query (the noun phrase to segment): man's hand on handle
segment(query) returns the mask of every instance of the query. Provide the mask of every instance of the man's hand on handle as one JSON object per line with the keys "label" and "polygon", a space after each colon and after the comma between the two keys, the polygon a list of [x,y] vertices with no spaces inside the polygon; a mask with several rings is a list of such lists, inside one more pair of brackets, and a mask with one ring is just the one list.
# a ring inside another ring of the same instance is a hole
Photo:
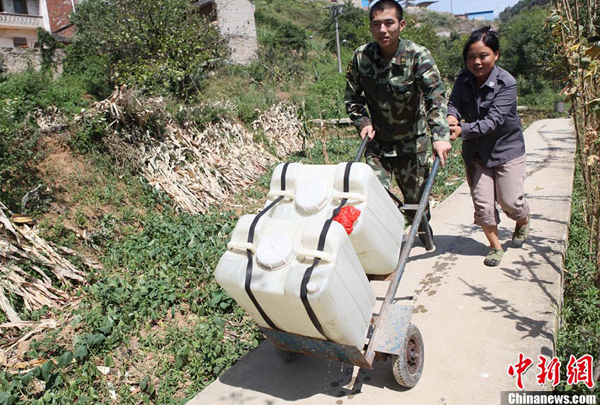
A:
{"label": "man's hand on handle", "polygon": [[432,147],[435,155],[439,157],[441,166],[444,167],[449,152],[452,146],[451,146],[450,142],[441,140],[442,141],[437,141],[433,142]]}
{"label": "man's hand on handle", "polygon": [[373,139],[375,135],[375,131],[372,125],[367,125],[362,129],[360,133],[361,139],[364,139],[366,135],[367,136],[371,139]]}

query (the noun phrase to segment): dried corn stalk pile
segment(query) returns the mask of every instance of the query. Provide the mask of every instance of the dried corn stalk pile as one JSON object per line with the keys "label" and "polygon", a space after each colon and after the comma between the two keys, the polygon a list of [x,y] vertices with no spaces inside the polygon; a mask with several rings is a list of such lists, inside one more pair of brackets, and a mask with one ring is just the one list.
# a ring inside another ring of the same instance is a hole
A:
{"label": "dried corn stalk pile", "polygon": [[[63,254],[71,255],[76,253],[65,248],[60,254],[54,247],[38,236],[38,230],[36,226],[22,225],[15,225],[5,214],[6,209],[0,201],[0,307],[12,323],[22,323],[21,319],[7,297],[8,293],[20,297],[28,310],[40,309],[46,306],[53,308],[59,307],[67,303],[70,297],[67,293],[52,285],[51,276],[55,277],[64,284],[83,283],[85,275],[72,264]],[[99,268],[97,263],[87,260],[86,265]],[[23,268],[27,268],[31,270],[26,272]]]}
{"label": "dried corn stalk pile", "polygon": [[[263,146],[255,142],[251,133],[238,123],[225,121],[209,124],[202,130],[192,123],[180,126],[165,112],[160,99],[147,100],[142,104],[132,91],[120,87],[107,99],[96,104],[85,114],[89,117],[100,115],[109,116],[111,121],[108,125],[120,131],[118,136],[136,147],[139,153],[141,172],[150,184],[172,197],[179,207],[185,211],[196,214],[206,212],[211,205],[226,201],[251,184],[272,164],[278,160],[265,150]],[[293,106],[281,104],[267,111],[255,124],[256,129],[261,128],[277,152],[277,157],[283,157],[294,151],[301,150],[303,145],[302,127]],[[146,126],[153,118],[158,116],[165,125],[161,133],[154,133]],[[227,108],[229,104],[224,103],[222,108]],[[124,148],[120,147],[113,148],[108,148],[114,150]],[[111,136],[104,142],[110,142]]]}
{"label": "dried corn stalk pile", "polygon": [[143,173],[150,184],[171,196],[184,211],[196,214],[205,212],[211,204],[221,202],[234,195],[252,183],[275,160],[261,146],[253,142],[251,135],[240,124],[220,123],[210,126],[201,132],[189,128],[185,130],[171,125],[163,142],[148,142],[142,145],[142,152],[145,162]]}
{"label": "dried corn stalk pile", "polygon": [[300,151],[304,148],[304,138],[301,136],[302,132],[302,123],[298,118],[298,113],[296,109],[293,105],[286,103],[280,103],[273,106],[260,116],[252,125],[255,131],[259,130],[263,131],[270,145],[274,147],[277,158],[283,159],[293,153]]}

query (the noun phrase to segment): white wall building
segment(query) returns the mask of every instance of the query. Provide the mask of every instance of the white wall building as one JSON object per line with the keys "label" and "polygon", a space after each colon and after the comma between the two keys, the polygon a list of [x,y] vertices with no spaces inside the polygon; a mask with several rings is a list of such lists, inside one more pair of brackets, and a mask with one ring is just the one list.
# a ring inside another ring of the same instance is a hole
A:
{"label": "white wall building", "polygon": [[241,64],[245,64],[255,59],[258,46],[254,15],[255,7],[253,3],[249,0],[200,0],[195,3],[202,14],[209,16],[218,24],[221,34],[227,39],[232,52],[231,58],[233,63]]}

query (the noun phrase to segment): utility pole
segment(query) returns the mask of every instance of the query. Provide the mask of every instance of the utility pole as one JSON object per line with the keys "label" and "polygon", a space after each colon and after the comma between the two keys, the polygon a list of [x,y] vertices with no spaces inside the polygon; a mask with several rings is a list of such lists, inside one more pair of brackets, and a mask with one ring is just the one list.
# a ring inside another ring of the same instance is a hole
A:
{"label": "utility pole", "polygon": [[341,13],[344,5],[342,4],[338,4],[336,0],[331,1],[336,4],[325,8],[330,10],[334,19],[335,23],[336,45],[337,50],[338,70],[339,73],[342,73],[341,56],[340,42],[339,35],[338,17]]}
{"label": "utility pole", "polygon": [[453,8],[453,2],[454,1],[450,0],[451,9],[451,13],[454,17]]}

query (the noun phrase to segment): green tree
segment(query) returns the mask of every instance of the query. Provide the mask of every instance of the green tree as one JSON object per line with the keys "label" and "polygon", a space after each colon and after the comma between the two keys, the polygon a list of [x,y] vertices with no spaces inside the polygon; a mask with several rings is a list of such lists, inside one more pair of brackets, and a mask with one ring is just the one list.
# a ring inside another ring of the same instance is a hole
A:
{"label": "green tree", "polygon": [[287,52],[294,51],[303,53],[307,46],[309,37],[305,29],[291,22],[283,22],[272,15],[265,12],[259,9],[255,13],[255,20],[258,27],[269,31],[267,35],[262,35],[262,46],[270,48],[276,48],[272,50],[283,50]]}
{"label": "green tree", "polygon": [[545,8],[551,4],[551,0],[522,0],[518,2],[518,3],[511,7],[508,7],[500,13],[499,18],[502,22],[507,22],[513,17],[523,12],[534,8],[539,7]]}
{"label": "green tree", "polygon": [[68,63],[71,70],[98,78],[107,77],[112,83],[119,84],[139,85],[152,92],[163,93],[167,92],[185,96],[198,89],[208,65],[224,55],[226,48],[215,26],[198,14],[188,0],[89,0],[80,4],[73,18],[77,31]]}
{"label": "green tree", "polygon": [[[365,10],[356,7],[349,3],[346,3],[338,17],[338,26],[341,45],[349,49],[353,50],[364,44],[372,41],[372,37],[370,32],[368,14]],[[336,49],[335,26],[335,20],[329,15],[323,22],[320,31],[323,37],[327,39],[329,48],[334,53]]]}
{"label": "green tree", "polygon": [[437,35],[432,25],[425,23],[417,23],[415,16],[407,16],[406,21],[406,29],[401,33],[401,37],[412,41],[427,48],[430,51],[443,78],[452,81],[463,67],[462,54],[462,48],[464,39],[459,33],[454,33],[448,38],[441,37]]}
{"label": "green tree", "polygon": [[506,69],[517,79],[520,99],[526,105],[541,107],[549,107],[557,97],[556,91],[552,87],[552,82],[553,75],[551,70],[553,47],[553,42],[549,32],[545,27],[548,12],[540,8],[534,8],[518,14],[506,22],[501,23],[499,28],[501,41],[499,65]]}
{"label": "green tree", "polygon": [[553,42],[549,32],[545,28],[547,16],[547,11],[539,8],[535,8],[518,14],[508,21],[501,24],[499,28],[501,36],[501,54],[499,62],[504,68],[511,72],[514,76],[523,75],[528,78],[539,77],[549,77],[548,64],[552,57],[553,47]]}

